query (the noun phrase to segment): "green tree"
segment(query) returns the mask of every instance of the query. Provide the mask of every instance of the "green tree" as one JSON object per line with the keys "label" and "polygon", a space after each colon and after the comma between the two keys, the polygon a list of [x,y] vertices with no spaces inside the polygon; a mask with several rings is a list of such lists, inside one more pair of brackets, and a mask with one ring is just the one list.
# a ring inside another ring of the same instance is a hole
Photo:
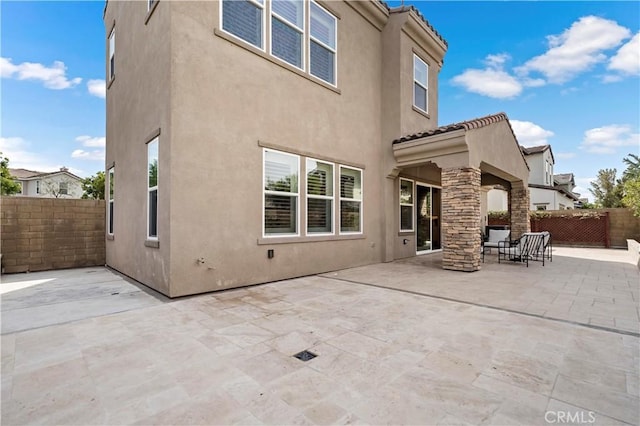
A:
{"label": "green tree", "polygon": [[103,171],[99,171],[94,175],[89,177],[82,180],[82,188],[84,192],[81,198],[88,199],[105,199],[105,174]]}
{"label": "green tree", "polygon": [[622,160],[627,165],[627,169],[623,172],[622,181],[623,194],[622,201],[623,205],[631,209],[635,216],[640,217],[640,159],[638,155],[630,154]]}
{"label": "green tree", "polygon": [[14,177],[12,177],[8,167],[9,161],[8,157],[3,157],[0,151],[0,195],[10,195],[20,193],[22,189],[20,184],[16,182]]}
{"label": "green tree", "polygon": [[593,195],[595,199],[595,203],[598,207],[609,208],[622,207],[622,197],[623,193],[621,181],[616,179],[617,169],[600,169],[596,181],[591,182],[591,187],[589,190]]}

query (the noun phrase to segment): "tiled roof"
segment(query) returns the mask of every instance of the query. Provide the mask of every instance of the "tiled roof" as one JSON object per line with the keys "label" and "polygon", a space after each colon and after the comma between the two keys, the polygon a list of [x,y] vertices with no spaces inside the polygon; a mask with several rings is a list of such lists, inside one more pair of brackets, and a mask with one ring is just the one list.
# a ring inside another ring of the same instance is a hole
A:
{"label": "tiled roof", "polygon": [[401,13],[409,11],[413,11],[440,40],[448,47],[448,43],[442,36],[428,21],[415,6],[411,5],[407,5],[391,8],[384,3],[390,13]]}
{"label": "tiled roof", "polygon": [[33,177],[38,176],[43,174],[43,172],[35,171],[30,170],[21,168],[9,168],[9,171],[11,175],[12,176],[19,179],[24,179]]}
{"label": "tiled roof", "polygon": [[550,145],[540,145],[542,146],[527,147],[521,146],[522,151],[525,155],[529,155],[543,152],[550,148]]}
{"label": "tiled roof", "polygon": [[10,174],[15,178],[20,180],[27,179],[31,179],[39,177],[43,177],[63,173],[65,173],[79,180],[83,179],[68,171],[70,170],[64,168],[60,170],[51,172],[44,172],[36,171],[20,168],[9,168]]}
{"label": "tiled roof", "polygon": [[571,182],[574,178],[574,177],[573,173],[567,173],[565,174],[554,174],[553,179],[554,177],[554,181],[558,184],[566,184]]}
{"label": "tiled roof", "polygon": [[[410,135],[394,140],[393,144],[400,143],[448,132],[462,129],[466,130],[470,130],[484,127],[491,124],[503,121],[509,123],[506,114],[501,112],[493,115],[490,115],[470,120],[438,127],[438,128]],[[514,138],[517,139],[514,133]]]}

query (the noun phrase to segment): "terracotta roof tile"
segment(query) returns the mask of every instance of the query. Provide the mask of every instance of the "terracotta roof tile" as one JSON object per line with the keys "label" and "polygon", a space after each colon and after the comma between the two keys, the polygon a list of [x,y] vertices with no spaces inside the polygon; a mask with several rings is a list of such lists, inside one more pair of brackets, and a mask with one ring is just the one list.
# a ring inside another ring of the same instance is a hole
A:
{"label": "terracotta roof tile", "polygon": [[[506,114],[501,112],[499,113],[457,123],[455,123],[439,127],[438,128],[410,135],[394,140],[393,144],[405,142],[421,138],[463,129],[466,130],[470,130],[484,127],[491,124],[503,121],[507,121],[509,124]],[[517,140],[515,133],[513,137]],[[513,134],[513,129],[511,129],[511,130]]]}
{"label": "terracotta roof tile", "polygon": [[444,38],[429,22],[415,6],[411,5],[406,5],[393,8],[390,8],[387,4],[383,2],[385,6],[389,11],[389,13],[401,13],[409,11],[413,11],[440,40],[448,47],[448,42]]}

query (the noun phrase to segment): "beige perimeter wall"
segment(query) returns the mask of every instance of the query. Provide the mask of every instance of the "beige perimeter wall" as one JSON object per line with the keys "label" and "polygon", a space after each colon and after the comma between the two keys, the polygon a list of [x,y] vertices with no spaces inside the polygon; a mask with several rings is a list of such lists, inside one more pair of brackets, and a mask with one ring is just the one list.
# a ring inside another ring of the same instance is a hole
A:
{"label": "beige perimeter wall", "polygon": [[100,265],[105,265],[105,200],[88,200],[50,199],[23,197],[2,197],[0,201],[0,253],[2,253],[2,273],[8,273],[47,270]]}

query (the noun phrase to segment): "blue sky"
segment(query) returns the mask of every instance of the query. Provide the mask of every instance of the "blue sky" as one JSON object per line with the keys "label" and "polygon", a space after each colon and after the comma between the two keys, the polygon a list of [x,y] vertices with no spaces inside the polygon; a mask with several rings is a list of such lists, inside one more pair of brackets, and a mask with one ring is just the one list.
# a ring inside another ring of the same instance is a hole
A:
{"label": "blue sky", "polygon": [[[527,146],[550,143],[555,156],[555,173],[575,173],[579,191],[588,196],[588,182],[603,168],[617,168],[620,174],[624,168],[622,160],[628,153],[638,154],[640,139],[640,7],[637,2],[460,2],[408,1],[404,4],[414,4],[448,42],[449,47],[439,79],[439,125],[446,124],[504,111],[509,117],[520,143]],[[89,176],[104,168],[105,108],[104,104],[105,52],[105,34],[102,21],[103,1],[81,2],[57,2],[1,1],[0,68],[1,74],[0,150],[10,158],[11,166],[46,171],[66,166],[80,176]]]}

